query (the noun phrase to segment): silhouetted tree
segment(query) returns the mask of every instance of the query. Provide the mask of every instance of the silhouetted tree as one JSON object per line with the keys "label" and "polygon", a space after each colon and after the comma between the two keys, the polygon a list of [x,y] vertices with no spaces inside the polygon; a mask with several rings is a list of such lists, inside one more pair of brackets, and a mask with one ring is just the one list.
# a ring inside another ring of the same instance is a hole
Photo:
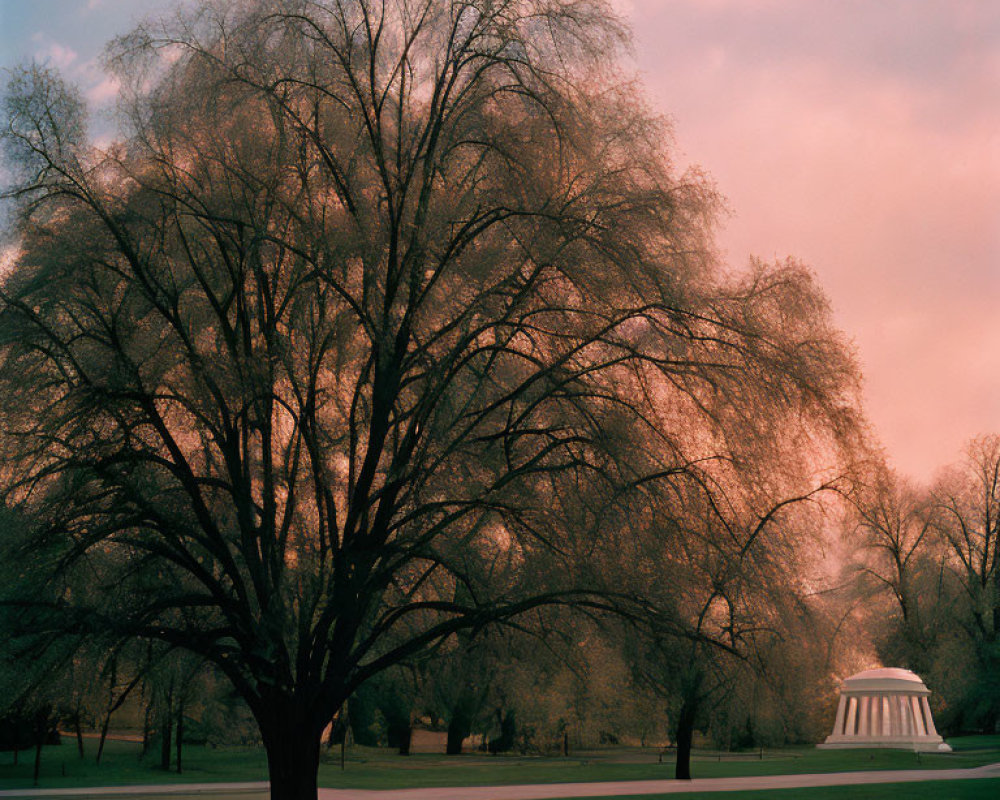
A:
{"label": "silhouetted tree", "polygon": [[809,405],[843,429],[854,413],[845,387],[853,373],[838,341],[817,336],[800,311],[824,311],[804,271],[793,266],[758,267],[746,282],[730,286],[716,272],[707,232],[716,198],[697,174],[673,175],[659,126],[626,83],[606,79],[624,35],[600,0],[356,0],[323,2],[259,0],[197,8],[163,29],[143,26],[111,48],[124,89],[125,140],[102,151],[88,146],[80,98],[44,67],[16,71],[6,95],[4,141],[16,182],[18,255],[1,293],[3,427],[9,434],[6,500],[36,521],[28,532],[4,540],[5,558],[32,558],[31,591],[9,590],[43,632],[157,641],[194,653],[224,673],[252,710],[267,750],[273,798],[315,799],[321,731],[347,698],[370,678],[448,637],[555,603],[617,609],[635,598],[609,581],[601,561],[620,557],[619,529],[602,525],[621,498],[652,482],[679,479],[700,459],[683,443],[700,439],[713,457],[744,436],[748,416],[761,431]]}

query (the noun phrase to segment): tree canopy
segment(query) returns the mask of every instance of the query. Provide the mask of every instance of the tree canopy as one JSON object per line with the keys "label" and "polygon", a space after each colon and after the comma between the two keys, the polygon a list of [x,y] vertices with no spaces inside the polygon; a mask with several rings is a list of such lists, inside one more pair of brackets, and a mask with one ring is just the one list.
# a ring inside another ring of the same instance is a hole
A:
{"label": "tree canopy", "polygon": [[110,643],[144,638],[194,652],[229,677],[261,725],[275,798],[314,798],[320,732],[347,697],[370,677],[450,637],[554,604],[631,612],[644,606],[642,574],[622,558],[651,552],[622,514],[654,515],[677,546],[714,517],[704,548],[718,540],[745,557],[772,518],[761,515],[830,481],[837,452],[856,432],[855,367],[808,272],[794,263],[762,265],[731,277],[719,267],[710,236],[719,200],[703,175],[672,169],[667,132],[615,66],[626,33],[599,0],[364,0],[255,2],[207,4],[164,24],[146,24],[111,45],[108,59],[123,81],[121,139],[103,150],[89,144],[80,97],[45,67],[29,66],[14,75],[6,94],[4,144],[15,173],[17,263],[4,280],[0,316],[6,499],[30,523],[3,548],[30,568],[10,596],[46,632],[77,630]]}

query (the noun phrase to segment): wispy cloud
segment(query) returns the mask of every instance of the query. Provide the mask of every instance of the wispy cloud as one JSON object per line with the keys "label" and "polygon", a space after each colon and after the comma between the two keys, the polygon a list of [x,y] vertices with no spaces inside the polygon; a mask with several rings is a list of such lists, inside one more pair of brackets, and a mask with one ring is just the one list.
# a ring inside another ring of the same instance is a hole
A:
{"label": "wispy cloud", "polygon": [[101,81],[89,87],[85,92],[85,96],[89,102],[95,105],[102,105],[114,99],[117,95],[120,88],[120,82],[115,76],[105,75]]}
{"label": "wispy cloud", "polygon": [[[51,41],[44,47],[36,51],[35,56],[40,62],[50,63],[62,71],[68,71],[73,64],[77,61],[78,55],[76,51],[57,42]],[[39,41],[44,41],[44,37],[35,34],[39,37]]]}

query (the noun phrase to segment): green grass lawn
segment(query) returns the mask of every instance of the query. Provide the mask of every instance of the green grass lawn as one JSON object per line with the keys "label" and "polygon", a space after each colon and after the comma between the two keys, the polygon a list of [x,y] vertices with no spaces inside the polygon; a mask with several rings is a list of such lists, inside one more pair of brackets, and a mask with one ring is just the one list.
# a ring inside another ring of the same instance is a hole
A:
{"label": "green grass lawn", "polygon": [[[574,754],[570,758],[466,755],[458,757],[431,755],[399,756],[384,750],[357,747],[348,749],[347,769],[341,772],[337,751],[332,751],[320,769],[319,785],[334,788],[383,789],[413,787],[666,779],[673,777],[673,761],[658,763],[655,749],[621,748]],[[185,747],[184,775],[159,770],[157,752],[140,760],[140,745],[131,742],[109,741],[102,764],[94,764],[95,743],[88,740],[86,758],[78,759],[75,742],[66,739],[62,745],[44,748],[40,786],[53,788],[152,783],[266,781],[266,761],[260,748]],[[867,770],[964,768],[1000,762],[1000,736],[951,738],[954,754],[920,754],[891,750],[820,750],[806,746],[764,751],[762,760],[758,753],[722,754],[696,753],[692,768],[694,777],[711,777]],[[12,753],[0,753],[0,790],[30,787],[33,752],[21,752],[19,765],[14,766]],[[936,793],[935,800],[951,796]]]}
{"label": "green grass lawn", "polygon": [[[262,781],[267,779],[266,761],[261,748],[230,748],[214,749],[198,746],[184,747],[184,774],[159,770],[159,752],[150,752],[145,759],[140,759],[141,745],[132,742],[112,741],[107,742],[101,765],[95,764],[96,740],[86,740],[84,760],[79,758],[75,741],[64,736],[63,745],[43,747],[39,786],[44,788],[113,785],[194,782],[227,782]],[[34,750],[20,752],[18,765],[14,766],[12,752],[0,752],[0,790],[31,787]]]}
{"label": "green grass lawn", "polygon": [[[337,763],[325,763],[320,770],[320,786],[335,788],[381,789],[435,786],[668,779],[673,777],[674,762],[657,763],[657,751],[619,748],[563,758],[485,757],[469,755],[456,758],[428,755],[401,757],[381,751],[357,751],[349,757],[346,771],[341,772]],[[758,753],[714,755],[697,753],[692,765],[693,777],[731,777],[753,775],[836,772],[868,770],[965,768],[1000,762],[1000,736],[956,738],[950,741],[956,751],[950,754],[922,754],[893,750],[820,750],[807,746],[765,751],[761,761]]]}

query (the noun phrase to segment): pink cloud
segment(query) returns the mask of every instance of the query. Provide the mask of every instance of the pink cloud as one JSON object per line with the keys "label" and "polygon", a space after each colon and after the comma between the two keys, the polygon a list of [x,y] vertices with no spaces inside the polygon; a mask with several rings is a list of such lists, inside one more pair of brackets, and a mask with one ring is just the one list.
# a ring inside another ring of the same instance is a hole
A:
{"label": "pink cloud", "polygon": [[812,265],[830,294],[843,328],[855,339],[866,368],[869,413],[900,468],[922,479],[957,456],[963,440],[1000,425],[1000,327],[992,310],[1000,299],[1000,92],[1000,8],[974,3],[825,3],[634,0],[638,59],[656,105],[674,116],[679,146],[689,160],[706,166],[735,211],[720,239],[733,263],[743,263],[751,253],[768,258],[792,254]]}
{"label": "pink cloud", "polygon": [[[40,50],[36,51],[35,55],[38,60],[44,62],[49,62],[59,69],[64,71],[67,70],[76,62],[78,55],[72,48],[64,46],[57,42],[50,42],[47,46]],[[44,41],[44,37],[39,37],[35,40],[40,41]]]}
{"label": "pink cloud", "polygon": [[121,86],[120,82],[116,77],[109,75],[105,75],[99,82],[93,85],[86,91],[85,95],[90,102],[96,105],[100,105],[108,102],[116,97]]}

